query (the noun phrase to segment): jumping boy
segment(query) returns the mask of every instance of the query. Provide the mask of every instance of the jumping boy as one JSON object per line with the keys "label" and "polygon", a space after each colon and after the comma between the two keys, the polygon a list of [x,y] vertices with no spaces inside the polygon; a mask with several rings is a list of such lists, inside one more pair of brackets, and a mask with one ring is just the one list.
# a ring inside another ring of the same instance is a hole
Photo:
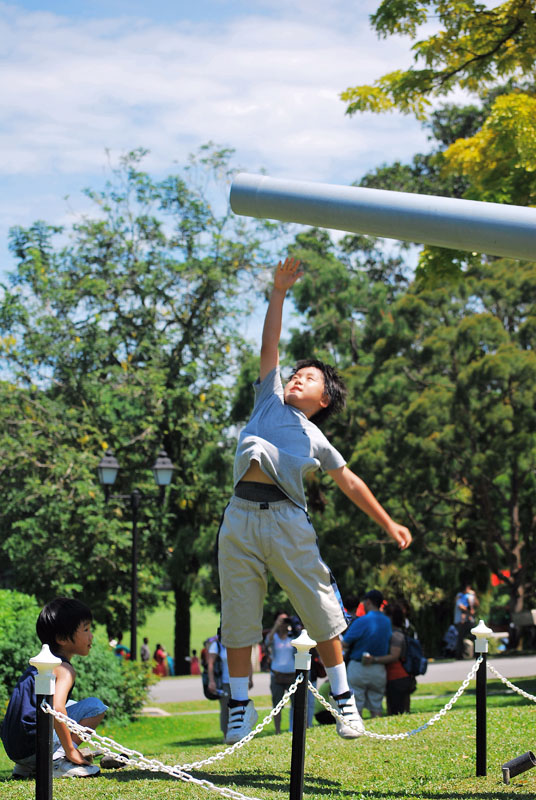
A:
{"label": "jumping boy", "polygon": [[279,372],[279,341],[281,333],[283,304],[287,292],[302,274],[297,259],[288,258],[276,268],[272,292],[263,327],[259,378],[255,385],[255,403],[252,416],[240,435],[234,465],[234,494],[225,511],[218,537],[218,553],[222,608],[222,642],[227,648],[231,695],[226,743],[235,743],[249,733],[257,721],[257,713],[248,697],[248,678],[252,646],[261,639],[263,603],[266,590],[266,569],[270,570],[287,594],[308,632],[318,642],[317,647],[330,681],[332,706],[343,716],[347,724],[337,721],[337,732],[344,738],[356,738],[363,728],[347,679],[339,635],[346,629],[347,624],[333,588],[329,570],[320,557],[315,532],[308,516],[303,481],[307,473],[322,467],[356,506],[376,521],[404,550],[411,543],[411,534],[407,528],[394,522],[361,479],[350,470],[341,454],[333,447],[315,424],[344,406],[346,388],[333,368],[313,359],[299,363],[287,385],[283,389]]}
{"label": "jumping boy", "polygon": [[[63,661],[54,670],[55,680],[54,708],[82,725],[95,729],[102,720],[108,707],[95,697],[86,698],[78,702],[70,701],[70,695],[75,683],[76,673],[70,662],[74,655],[87,656],[91,648],[93,635],[91,631],[92,613],[86,605],[76,599],[58,598],[49,603],[42,609],[36,624],[37,635],[43,644],[48,644],[53,654]],[[36,753],[36,707],[35,682],[36,668],[31,665],[20,678],[12,694],[2,726],[1,737],[7,754],[15,763],[12,776],[19,779],[35,776]],[[69,731],[65,724],[54,718],[53,757],[53,777],[88,777],[100,773],[100,767],[89,763],[77,749],[80,739]]]}

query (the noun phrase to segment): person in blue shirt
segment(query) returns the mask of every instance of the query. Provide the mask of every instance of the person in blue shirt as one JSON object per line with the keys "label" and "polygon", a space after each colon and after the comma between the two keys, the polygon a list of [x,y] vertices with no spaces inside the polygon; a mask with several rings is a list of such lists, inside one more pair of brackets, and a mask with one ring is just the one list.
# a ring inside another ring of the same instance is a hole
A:
{"label": "person in blue shirt", "polygon": [[[379,590],[373,589],[364,594],[363,603],[366,613],[353,621],[342,638],[348,659],[347,673],[349,686],[353,692],[358,712],[362,714],[363,709],[367,708],[373,717],[382,716],[382,705],[386,684],[386,665],[374,662],[375,657],[384,656],[389,653],[392,630],[390,619],[380,611],[383,601],[383,595]],[[362,659],[365,654],[371,655],[371,663],[363,664]]]}

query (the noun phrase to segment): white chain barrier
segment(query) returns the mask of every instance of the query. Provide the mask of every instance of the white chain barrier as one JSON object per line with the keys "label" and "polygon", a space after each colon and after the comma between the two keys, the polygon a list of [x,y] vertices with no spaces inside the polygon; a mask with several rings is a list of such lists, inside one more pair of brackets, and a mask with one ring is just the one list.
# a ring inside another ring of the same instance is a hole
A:
{"label": "white chain barrier", "polygon": [[488,662],[487,665],[488,669],[498,678],[502,681],[502,683],[515,692],[524,697],[524,698],[536,703],[536,696],[530,694],[526,692],[520,688],[511,683],[508,679],[503,676],[495,669],[493,665]]}
{"label": "white chain barrier", "polygon": [[309,689],[322,705],[346,726],[352,728],[357,732],[366,737],[379,740],[401,740],[416,735],[442,719],[458,700],[474,678],[483,659],[481,655],[475,662],[472,668],[458,690],[442,709],[426,723],[410,731],[396,734],[380,734],[358,728],[350,724],[339,712],[334,709],[328,701],[324,699],[311,683],[307,684]]}
{"label": "white chain barrier", "polygon": [[201,761],[171,766],[165,764],[155,759],[149,759],[139,752],[126,747],[118,743],[109,737],[98,735],[94,729],[82,726],[64,714],[55,710],[47,703],[43,702],[41,706],[42,710],[58,719],[66,725],[70,731],[75,733],[85,742],[97,742],[104,754],[111,756],[119,762],[129,766],[136,766],[144,770],[155,772],[163,772],[181,780],[198,786],[208,791],[214,791],[222,796],[236,800],[260,800],[256,798],[252,798],[232,789],[222,788],[205,779],[198,779],[189,774],[189,771],[223,759],[249,743],[254,737],[264,729],[289,701],[291,697],[296,691],[304,676],[300,673],[293,684],[287,689],[281,700],[263,720],[248,734],[244,738],[217,754]]}
{"label": "white chain barrier", "polygon": [[[60,720],[83,741],[98,743],[104,753],[113,757],[119,762],[153,772],[163,772],[181,780],[198,786],[208,791],[213,791],[232,800],[258,800],[231,789],[219,787],[207,780],[193,777],[189,772],[219,761],[231,755],[246,745],[270,723],[289,701],[304,678],[304,673],[299,673],[295,681],[285,692],[281,700],[261,722],[244,738],[220,752],[203,760],[170,766],[155,759],[149,759],[139,752],[128,748],[107,737],[99,735],[91,728],[81,726],[67,716],[51,708],[48,703],[43,702],[42,709]],[[416,735],[444,718],[474,679],[484,658],[480,654],[457,691],[441,710],[425,723],[409,731],[395,734],[380,734],[355,727],[354,729],[363,736],[378,740],[393,741],[405,739]],[[353,727],[317,690],[309,680],[308,688],[321,705],[346,726]],[[488,669],[494,674],[508,687],[527,699],[536,702],[536,697],[517,687],[497,671],[491,664],[487,663]]]}

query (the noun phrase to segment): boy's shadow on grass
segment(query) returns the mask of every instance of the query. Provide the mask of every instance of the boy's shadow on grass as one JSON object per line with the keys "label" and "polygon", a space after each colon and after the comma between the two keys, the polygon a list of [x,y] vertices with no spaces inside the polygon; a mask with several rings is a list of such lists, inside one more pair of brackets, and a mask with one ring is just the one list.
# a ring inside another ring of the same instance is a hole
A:
{"label": "boy's shadow on grass", "polygon": [[[182,740],[174,742],[170,742],[166,744],[167,747],[182,750],[188,748],[200,746],[213,746],[217,747],[221,750],[231,746],[223,743],[223,734],[221,734],[208,737],[200,737],[192,738],[187,741]],[[263,738],[267,736],[273,736],[270,731],[263,731],[255,737],[256,739]]]}
{"label": "boy's shadow on grass", "polygon": [[[199,780],[209,781],[219,788],[236,787],[242,792],[248,793],[259,788],[276,792],[288,793],[290,782],[290,772],[284,772],[280,774],[269,773],[243,772],[221,774],[192,770],[191,775]],[[180,779],[163,772],[155,772],[136,769],[128,769],[124,771],[118,771],[102,772],[100,777],[111,779],[124,783],[132,781],[149,780],[163,780],[176,781]],[[338,782],[320,778],[306,778],[304,793],[312,793],[316,795],[331,794],[339,786]],[[340,796],[354,796],[354,793],[345,793]]]}
{"label": "boy's shadow on grass", "polygon": [[193,747],[214,746],[221,749],[229,746],[223,743],[223,736],[210,736],[205,737],[200,737],[192,738],[187,741],[182,740],[180,741],[166,743],[166,747],[172,748],[178,750],[178,751]]}
{"label": "boy's shadow on grass", "polygon": [[[191,771],[194,778],[209,781],[219,788],[235,787],[238,791],[248,794],[258,789],[288,794],[290,782],[290,773],[279,774],[269,773],[264,774],[243,772],[228,774],[219,774],[197,771]],[[304,797],[320,797],[327,795],[353,800],[359,790],[359,785],[351,790],[340,790],[338,782],[323,778],[306,776],[304,783]],[[174,781],[181,780],[166,773],[147,771],[136,769],[128,769],[124,771],[101,773],[101,778],[113,779],[122,783],[145,780],[159,780]],[[468,793],[459,791],[431,792],[423,786],[422,790],[412,789],[411,793],[413,797],[425,800],[467,800]],[[513,797],[511,790],[499,788],[493,791],[471,791],[472,800],[496,800]],[[366,792],[368,800],[404,800],[408,795],[408,791],[372,791],[368,788]],[[534,800],[534,792],[515,792],[516,800]]]}

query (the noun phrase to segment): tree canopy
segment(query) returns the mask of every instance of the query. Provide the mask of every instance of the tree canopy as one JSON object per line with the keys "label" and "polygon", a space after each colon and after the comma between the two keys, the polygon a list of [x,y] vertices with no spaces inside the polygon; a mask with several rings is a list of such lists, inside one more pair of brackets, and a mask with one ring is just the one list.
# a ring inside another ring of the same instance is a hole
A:
{"label": "tree canopy", "polygon": [[515,82],[528,78],[534,81],[536,58],[536,12],[532,0],[508,0],[491,8],[474,0],[383,0],[370,19],[379,36],[404,35],[414,39],[420,32],[421,26],[430,25],[437,30],[413,44],[414,66],[384,75],[372,85],[362,85],[346,89],[341,95],[349,114],[365,111],[386,111],[395,109],[424,118],[431,105],[431,98],[445,96],[456,87],[476,93],[511,79]]}
{"label": "tree canopy", "polygon": [[[247,311],[247,289],[277,228],[270,223],[246,223],[231,216],[227,202],[217,196],[232,176],[231,151],[207,145],[178,173],[156,182],[142,168],[143,150],[124,157],[102,192],[88,191],[97,210],[66,231],[40,222],[11,232],[11,247],[16,264],[0,300],[0,343],[9,369],[8,378],[2,385],[1,433],[3,504],[0,514],[3,581],[35,594],[41,602],[60,591],[82,596],[93,607],[96,618],[115,635],[128,628],[131,525],[128,503],[114,498],[106,507],[94,470],[103,453],[112,447],[122,466],[116,491],[127,495],[135,486],[142,492],[139,570],[140,614],[158,602],[157,588],[167,574],[176,596],[177,664],[186,668],[189,643],[189,598],[211,565],[213,544],[222,504],[222,489],[229,485],[232,446],[224,432],[229,423],[229,381],[243,348],[238,321]],[[162,445],[178,469],[162,509],[152,500],[155,490],[149,470]]]}
{"label": "tree canopy", "polygon": [[[397,111],[414,115],[428,124],[434,119],[433,134],[441,144],[438,151],[424,163],[425,173],[431,167],[438,180],[418,181],[419,188],[406,189],[491,202],[533,206],[535,197],[536,145],[536,93],[535,89],[536,13],[532,0],[509,0],[492,7],[474,0],[430,0],[418,3],[411,0],[384,0],[370,19],[379,36],[403,35],[415,38],[423,34],[413,45],[414,64],[406,69],[400,69],[378,78],[374,84],[350,87],[340,94],[348,113]],[[435,247],[425,247],[420,259],[420,277],[428,279],[458,275],[475,257]],[[479,100],[464,110],[451,105],[438,108],[437,98],[444,98],[456,88]],[[456,136],[437,124],[441,115],[447,120],[450,114]],[[398,179],[391,188],[399,189]]]}

